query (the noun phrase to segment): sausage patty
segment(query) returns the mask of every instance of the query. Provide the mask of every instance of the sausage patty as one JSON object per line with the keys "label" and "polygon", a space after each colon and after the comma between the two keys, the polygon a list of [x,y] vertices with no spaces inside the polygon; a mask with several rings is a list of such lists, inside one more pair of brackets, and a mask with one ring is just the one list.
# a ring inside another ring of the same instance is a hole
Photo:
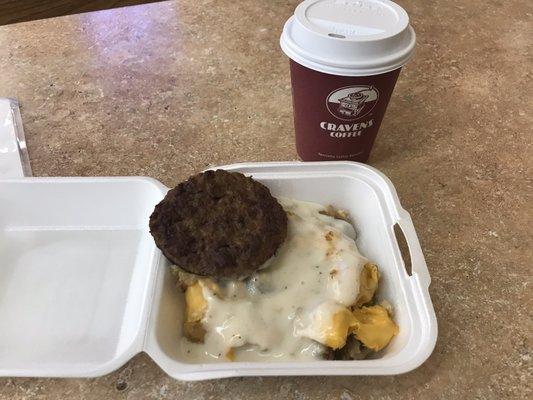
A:
{"label": "sausage patty", "polygon": [[150,218],[150,230],[157,246],[170,261],[185,270],[195,274],[217,278],[242,278],[252,274],[273,255],[286,238],[287,232],[287,217],[285,212],[266,186],[240,173],[217,170],[197,174],[170,190],[165,197],[156,207]]}

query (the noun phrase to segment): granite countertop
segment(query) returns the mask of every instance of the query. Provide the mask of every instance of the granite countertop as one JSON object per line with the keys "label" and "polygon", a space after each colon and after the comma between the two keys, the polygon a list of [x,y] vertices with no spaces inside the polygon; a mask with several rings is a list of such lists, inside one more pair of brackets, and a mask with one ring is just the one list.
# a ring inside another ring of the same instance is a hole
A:
{"label": "granite countertop", "polygon": [[[532,165],[532,9],[529,0],[448,2],[402,0],[419,38],[414,60],[403,70],[369,162],[392,178],[403,204],[413,217],[432,277],[431,293],[439,323],[439,338],[434,352],[427,362],[413,372],[393,377],[308,377],[231,379],[194,383],[178,382],[166,376],[147,355],[139,355],[115,373],[96,379],[0,379],[0,400],[35,399],[318,399],[526,399],[532,392],[531,336],[532,326],[531,266],[532,262],[531,187],[527,185]],[[0,95],[20,99],[33,171],[36,176],[81,175],[149,175],[171,185],[208,166],[242,161],[295,160],[288,63],[279,48],[278,39],[283,23],[298,2],[294,1],[180,0],[0,27]]]}

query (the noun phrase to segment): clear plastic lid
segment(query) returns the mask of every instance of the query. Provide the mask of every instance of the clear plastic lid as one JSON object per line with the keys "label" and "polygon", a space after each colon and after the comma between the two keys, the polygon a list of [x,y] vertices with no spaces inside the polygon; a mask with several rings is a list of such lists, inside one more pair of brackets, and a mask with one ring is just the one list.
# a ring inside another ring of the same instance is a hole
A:
{"label": "clear plastic lid", "polygon": [[0,98],[0,178],[17,178],[32,175],[20,114],[18,103],[16,100],[5,98]]}

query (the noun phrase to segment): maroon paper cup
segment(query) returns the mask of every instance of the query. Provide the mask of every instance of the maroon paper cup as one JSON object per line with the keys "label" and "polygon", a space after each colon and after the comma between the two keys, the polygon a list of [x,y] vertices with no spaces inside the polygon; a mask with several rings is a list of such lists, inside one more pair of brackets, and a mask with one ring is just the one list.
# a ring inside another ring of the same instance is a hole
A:
{"label": "maroon paper cup", "polygon": [[338,76],[315,71],[290,60],[290,68],[292,89],[295,135],[297,152],[303,161],[348,160],[366,162],[369,156],[399,74],[401,68],[383,74],[368,76]]}
{"label": "maroon paper cup", "polygon": [[294,14],[286,23],[279,44],[290,59],[290,65],[296,145],[299,156],[305,161],[338,160],[367,161],[401,69],[413,54],[416,38],[414,31],[409,24],[407,13],[398,5],[388,0],[306,0],[297,7]]}

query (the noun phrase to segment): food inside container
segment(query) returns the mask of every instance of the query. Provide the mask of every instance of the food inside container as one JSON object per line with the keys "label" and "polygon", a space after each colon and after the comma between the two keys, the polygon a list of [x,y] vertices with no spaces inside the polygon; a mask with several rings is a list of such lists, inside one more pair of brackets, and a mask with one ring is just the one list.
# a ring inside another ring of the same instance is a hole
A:
{"label": "food inside container", "polygon": [[[362,359],[385,348],[399,331],[392,314],[392,308],[388,302],[378,304],[374,296],[378,288],[380,275],[378,267],[360,253],[355,243],[356,233],[346,212],[322,205],[284,197],[273,198],[266,187],[239,173],[230,173],[219,170],[197,175],[173,189],[155,209],[149,223],[157,245],[177,263],[183,261],[185,270],[175,265],[171,268],[185,297],[183,332],[179,346],[180,358],[190,362],[347,360]],[[242,254],[261,254],[258,242],[272,250],[267,261],[255,267],[242,264]],[[286,214],[286,219],[279,216],[280,210]]]}

